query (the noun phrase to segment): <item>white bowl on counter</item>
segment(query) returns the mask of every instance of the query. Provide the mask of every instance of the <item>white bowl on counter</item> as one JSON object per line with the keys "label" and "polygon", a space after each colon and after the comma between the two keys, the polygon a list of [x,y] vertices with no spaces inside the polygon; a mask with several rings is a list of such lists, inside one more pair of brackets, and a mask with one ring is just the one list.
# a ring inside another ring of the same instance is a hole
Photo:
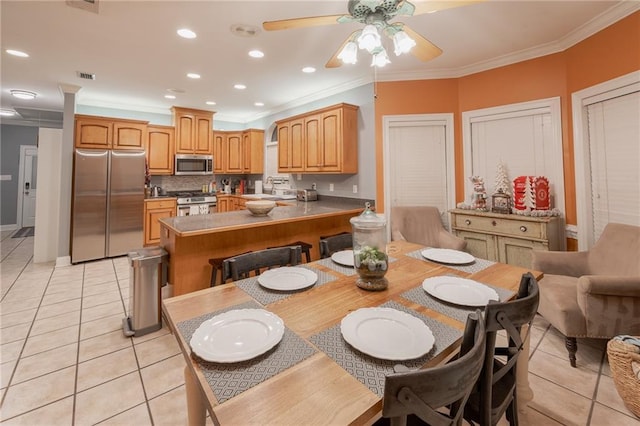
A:
{"label": "white bowl on counter", "polygon": [[253,215],[258,216],[264,216],[268,214],[276,205],[275,201],[269,200],[257,200],[253,201],[246,201],[245,206]]}

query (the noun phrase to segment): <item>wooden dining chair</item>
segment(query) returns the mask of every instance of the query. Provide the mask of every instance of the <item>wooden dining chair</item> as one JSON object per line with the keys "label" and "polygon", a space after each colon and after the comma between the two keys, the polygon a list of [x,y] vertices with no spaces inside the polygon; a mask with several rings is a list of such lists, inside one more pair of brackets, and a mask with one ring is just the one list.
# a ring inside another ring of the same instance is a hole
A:
{"label": "wooden dining chair", "polygon": [[234,281],[241,279],[248,278],[252,272],[256,275],[260,274],[261,270],[285,266],[297,266],[301,257],[301,247],[296,245],[259,250],[243,254],[223,260],[223,283],[230,279]]}
{"label": "wooden dining chair", "polygon": [[320,258],[327,258],[331,256],[335,252],[352,248],[353,242],[351,233],[345,232],[337,235],[320,237],[319,250],[320,248]]}
{"label": "wooden dining chair", "polygon": [[[535,277],[529,272],[522,276],[517,296],[514,300],[500,303],[490,302],[485,308],[486,345],[484,366],[464,411],[464,419],[472,423],[477,423],[481,425],[496,425],[500,419],[505,414],[510,425],[518,425],[518,420],[516,386],[516,368],[518,359],[526,339],[521,336],[522,325],[528,324],[530,329],[531,323],[537,311],[539,300],[539,289]],[[506,332],[507,342],[506,346],[496,346],[497,333],[502,330]]]}
{"label": "wooden dining chair", "polygon": [[[486,334],[481,312],[478,310],[468,315],[460,351],[458,358],[451,362],[437,367],[417,370],[407,370],[386,376],[383,400],[382,418],[376,425],[389,423],[393,426],[412,424],[421,424],[426,421],[431,426],[460,425],[465,404],[480,374],[484,359]],[[438,410],[448,406],[448,410]]]}

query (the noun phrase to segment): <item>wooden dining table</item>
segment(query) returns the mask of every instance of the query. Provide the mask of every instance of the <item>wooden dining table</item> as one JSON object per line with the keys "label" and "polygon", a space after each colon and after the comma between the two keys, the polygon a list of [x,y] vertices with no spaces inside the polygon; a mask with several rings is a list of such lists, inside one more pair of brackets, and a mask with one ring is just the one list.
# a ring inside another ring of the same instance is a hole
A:
{"label": "wooden dining table", "polygon": [[[477,259],[476,267],[455,267],[429,261],[419,255],[425,247],[404,241],[394,241],[388,244],[389,266],[386,274],[388,289],[381,291],[367,291],[356,286],[358,275],[350,268],[333,266],[330,259],[321,259],[300,266],[316,271],[324,282],[304,290],[275,296],[260,289],[256,281],[234,282],[163,300],[163,314],[180,347],[186,361],[185,376],[189,425],[204,425],[207,411],[215,424],[226,425],[266,424],[283,425],[325,425],[370,424],[381,416],[382,398],[379,379],[367,377],[388,366],[359,352],[340,340],[339,328],[342,319],[350,313],[361,308],[389,306],[401,309],[423,318],[432,329],[445,330],[448,340],[440,340],[436,332],[436,349],[418,361],[421,369],[444,363],[457,353],[465,321],[452,307],[421,303],[423,281],[428,278],[449,275],[472,279],[494,288],[502,293],[501,299],[513,297],[517,291],[522,275],[530,270],[516,266]],[[284,340],[254,362],[216,364],[205,361],[192,352],[189,339],[195,327],[218,313],[242,307],[255,307],[269,311],[282,319],[286,328],[285,337],[292,349],[286,349]],[[528,338],[518,365],[518,391],[519,405],[522,409],[532,397],[527,378]],[[538,280],[543,276],[541,272],[531,271]]]}

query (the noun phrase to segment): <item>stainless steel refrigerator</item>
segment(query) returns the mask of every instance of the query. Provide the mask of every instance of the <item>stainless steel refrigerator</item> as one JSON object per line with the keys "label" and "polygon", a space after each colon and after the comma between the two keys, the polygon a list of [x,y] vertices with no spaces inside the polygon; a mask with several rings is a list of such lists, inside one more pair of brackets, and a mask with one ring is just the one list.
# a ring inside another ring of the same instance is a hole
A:
{"label": "stainless steel refrigerator", "polygon": [[73,178],[71,262],[75,263],[84,261],[124,255],[130,251],[143,246],[143,220],[145,169],[145,151],[121,151],[76,149],[74,156],[74,174]]}

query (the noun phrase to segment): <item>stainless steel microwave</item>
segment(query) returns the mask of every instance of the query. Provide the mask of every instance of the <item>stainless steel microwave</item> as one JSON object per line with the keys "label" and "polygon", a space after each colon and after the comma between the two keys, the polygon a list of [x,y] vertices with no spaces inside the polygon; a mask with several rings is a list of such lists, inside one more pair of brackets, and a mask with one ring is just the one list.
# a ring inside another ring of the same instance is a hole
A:
{"label": "stainless steel microwave", "polygon": [[175,154],[175,162],[174,175],[213,175],[213,155],[201,155],[179,154]]}

